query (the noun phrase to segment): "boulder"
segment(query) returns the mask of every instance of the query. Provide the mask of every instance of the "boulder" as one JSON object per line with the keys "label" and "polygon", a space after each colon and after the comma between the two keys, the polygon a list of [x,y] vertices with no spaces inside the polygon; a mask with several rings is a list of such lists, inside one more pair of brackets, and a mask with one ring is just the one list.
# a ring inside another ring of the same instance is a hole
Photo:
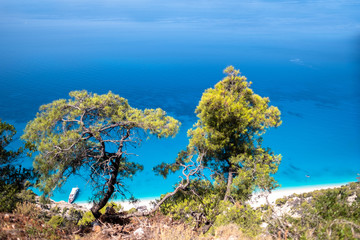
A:
{"label": "boulder", "polygon": [[138,229],[133,232],[135,233],[133,233],[137,240],[138,239],[142,239],[144,237],[145,233],[143,229],[144,228],[138,228]]}

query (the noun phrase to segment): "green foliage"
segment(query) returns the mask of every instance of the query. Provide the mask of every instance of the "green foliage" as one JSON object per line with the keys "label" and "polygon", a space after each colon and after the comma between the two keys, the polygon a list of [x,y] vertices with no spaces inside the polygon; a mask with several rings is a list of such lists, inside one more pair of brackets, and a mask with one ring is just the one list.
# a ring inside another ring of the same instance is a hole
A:
{"label": "green foliage", "polygon": [[61,239],[61,235],[58,234],[60,233],[56,233],[56,231],[52,228],[47,227],[45,228],[36,227],[31,225],[27,225],[25,231],[26,231],[26,235],[30,238],[28,239],[49,239],[53,240],[57,239]]}
{"label": "green foliage", "polygon": [[94,220],[95,222],[95,217],[93,215],[91,211],[87,211],[89,212],[85,212],[82,217],[80,221],[79,220],[78,225],[80,225],[89,226]]}
{"label": "green foliage", "polygon": [[[80,210],[78,210],[74,208],[70,208],[67,212],[68,212],[69,218],[77,224],[84,214],[84,212]],[[65,211],[65,208],[64,209]]]}
{"label": "green foliage", "polygon": [[21,199],[22,202],[28,202],[35,203],[36,201],[35,202],[35,198],[37,195],[30,189],[25,189],[23,190],[17,194],[18,198]]}
{"label": "green foliage", "polygon": [[136,208],[132,208],[128,210],[127,213],[130,214],[137,212],[137,209]]}
{"label": "green foliage", "polygon": [[[212,88],[208,89],[204,92],[196,110],[198,121],[188,132],[190,139],[186,150],[179,153],[175,163],[171,164],[162,163],[154,169],[159,175],[166,176],[181,169],[186,164],[196,163],[211,173],[209,181],[200,171],[196,176],[192,176],[190,186],[183,191],[179,192],[164,204],[161,209],[164,213],[191,223],[196,227],[211,225],[218,226],[229,223],[223,213],[226,212],[231,218],[236,223],[249,235],[255,234],[259,227],[259,214],[244,204],[251,196],[255,189],[266,190],[271,190],[278,186],[272,175],[276,173],[282,157],[274,154],[270,149],[262,146],[262,136],[268,128],[277,127],[281,124],[279,109],[271,105],[268,98],[259,96],[250,88],[251,83],[231,66],[224,70],[226,77]],[[242,207],[235,207],[235,203],[239,203]],[[251,227],[248,221],[253,222]]]}
{"label": "green foliage", "polygon": [[287,198],[278,198],[280,199],[276,199],[275,204],[278,206],[284,205],[287,201]]}
{"label": "green foliage", "polygon": [[215,173],[215,179],[219,184],[227,187],[228,195],[235,199],[243,202],[247,200],[255,189],[255,187],[265,190],[276,188],[276,181],[270,176],[277,171],[281,156],[273,153],[269,150],[262,147],[262,136],[266,131],[267,128],[279,126],[281,124],[280,117],[280,111],[275,106],[269,106],[269,99],[260,96],[254,93],[250,86],[252,82],[247,82],[246,77],[240,75],[239,71],[230,66],[223,71],[228,75],[223,80],[216,84],[214,88],[207,89],[203,95],[196,110],[199,120],[188,133],[190,139],[189,148],[197,150],[199,152],[207,152],[203,164],[208,167]]}
{"label": "green foliage", "polygon": [[0,187],[0,212],[10,212],[16,207],[16,203],[20,201],[29,200],[25,198],[30,196],[26,193],[26,188],[30,186],[27,181],[33,178],[32,172],[30,169],[26,169],[18,165],[19,158],[23,155],[24,149],[21,147],[16,150],[8,150],[8,146],[13,142],[13,139],[16,133],[14,126],[0,120]]}
{"label": "green foliage", "polygon": [[0,196],[0,212],[10,212],[16,207],[16,203],[18,202],[17,196],[18,190],[18,188],[13,186],[14,185],[4,185],[0,187],[0,188],[2,196]]}
{"label": "green foliage", "polygon": [[[91,224],[91,223],[95,221],[95,217],[93,215],[91,211],[86,211],[82,216],[82,217],[78,223],[78,225],[82,225],[87,226]],[[100,211],[101,214],[103,214],[105,213],[107,208],[110,207],[111,207],[117,212],[123,209],[123,208],[121,205],[121,204],[113,202],[108,202]]]}
{"label": "green foliage", "polygon": [[45,197],[46,196],[42,195],[39,197],[39,204],[40,204],[42,208],[47,208],[47,205],[51,203],[50,199]]}
{"label": "green foliage", "polygon": [[216,220],[213,225],[215,227],[210,230],[214,233],[218,227],[232,224],[236,224],[239,228],[245,235],[250,237],[254,237],[258,235],[262,232],[262,227],[261,229],[260,225],[262,221],[261,219],[262,213],[258,210],[254,210],[248,205],[232,204],[229,202],[223,202],[220,206],[220,214],[216,218]]}
{"label": "green foliage", "polygon": [[64,218],[60,216],[56,215],[54,215],[48,222],[49,225],[55,229],[56,228],[60,226],[64,223]]}
{"label": "green foliage", "polygon": [[121,211],[123,208],[120,203],[118,203],[111,201],[112,202],[108,202],[100,211],[100,213],[104,214],[108,208],[113,208],[114,211],[117,212]]}
{"label": "green foliage", "polygon": [[62,216],[66,216],[65,215],[69,210],[69,208],[65,207],[64,207],[61,214]]}
{"label": "green foliage", "polygon": [[360,236],[360,183],[356,182],[338,188],[332,189],[320,190],[309,193],[291,196],[289,197],[288,202],[296,203],[291,199],[295,198],[299,198],[298,204],[294,204],[293,212],[278,219],[269,219],[270,224],[269,228],[270,232],[276,235],[278,231],[288,231],[290,239],[358,239]]}
{"label": "green foliage", "polygon": [[202,228],[205,233],[206,226],[213,226],[210,231],[210,234],[214,234],[219,227],[231,224],[236,224],[243,233],[248,236],[255,236],[261,232],[260,224],[261,222],[261,212],[253,210],[250,206],[237,203],[234,204],[228,201],[223,201],[223,195],[219,194],[218,189],[208,181],[202,180],[194,180],[187,189],[176,194],[162,205],[160,209],[163,214],[169,215],[174,219],[183,221],[195,228]]}
{"label": "green foliage", "polygon": [[51,207],[50,212],[53,214],[59,214],[61,210],[59,206],[56,206],[52,208]]}
{"label": "green foliage", "polygon": [[[189,187],[183,191],[180,191],[171,198],[167,200],[164,204],[162,204],[160,209],[163,214],[169,214],[175,219],[181,219],[195,226],[199,226],[204,224],[208,221],[214,221],[219,211],[218,206],[221,200],[221,196],[217,193],[217,189],[212,186],[208,181],[200,180],[192,181]],[[196,191],[195,195],[192,190]]]}
{"label": "green foliage", "polygon": [[[8,164],[9,163],[13,161],[16,161],[18,157],[22,154],[23,150],[23,148],[19,148],[19,149],[15,151],[11,150],[7,150],[6,148],[13,140],[13,138],[16,133],[15,127],[12,125],[0,120],[0,165]],[[5,176],[0,175],[3,177]]]}
{"label": "green foliage", "polygon": [[55,188],[62,186],[70,175],[80,172],[81,168],[87,169],[90,175],[89,179],[93,185],[94,193],[93,199],[98,203],[94,212],[98,215],[98,209],[102,208],[111,197],[114,192],[118,192],[123,197],[127,197],[128,191],[124,183],[124,179],[133,177],[137,171],[144,169],[141,164],[129,161],[127,157],[134,146],[139,145],[143,137],[147,135],[153,135],[159,138],[174,136],[178,131],[180,123],[172,117],[166,115],[166,112],[160,109],[149,109],[141,110],[131,107],[126,99],[110,92],[103,95],[92,94],[85,91],[74,91],[69,94],[71,98],[57,100],[45,105],[41,106],[36,118],[28,123],[22,138],[27,141],[27,145],[33,152],[37,151],[34,161],[34,167],[39,173],[39,187],[43,192],[45,196],[50,196]]}

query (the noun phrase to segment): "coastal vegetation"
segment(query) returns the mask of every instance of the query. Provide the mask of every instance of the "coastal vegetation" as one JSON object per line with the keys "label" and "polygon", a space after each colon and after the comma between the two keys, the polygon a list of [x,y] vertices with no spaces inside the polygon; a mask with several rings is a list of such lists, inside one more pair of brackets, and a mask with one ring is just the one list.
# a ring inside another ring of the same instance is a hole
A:
{"label": "coastal vegetation", "polygon": [[160,138],[165,137],[175,136],[179,128],[179,122],[165,113],[162,109],[150,109],[140,110],[131,107],[126,99],[110,92],[103,95],[92,94],[85,91],[75,91],[70,93],[70,99],[61,99],[40,107],[40,111],[35,118],[27,124],[23,138],[31,146],[31,150],[37,153],[34,159],[34,169],[39,173],[38,186],[45,196],[50,196],[54,189],[62,186],[71,175],[78,174],[82,171],[88,172],[88,180],[92,185],[94,191],[92,212],[95,218],[99,218],[101,214],[99,210],[103,208],[115,192],[126,198],[129,192],[124,184],[124,179],[133,177],[137,171],[144,169],[142,165],[129,160],[128,156],[134,153],[128,152],[131,146],[138,145],[147,134],[154,135]]}
{"label": "coastal vegetation", "polygon": [[0,212],[8,211],[10,212],[15,209],[17,203],[26,200],[30,200],[34,195],[27,189],[30,185],[29,179],[30,180],[34,178],[32,170],[27,168],[23,168],[20,163],[21,163],[20,159],[24,154],[24,147],[19,147],[14,150],[11,150],[15,148],[9,149],[9,145],[13,143],[16,130],[14,126],[0,119],[0,194]]}
{"label": "coastal vegetation", "polygon": [[[144,168],[141,164],[131,161],[129,157],[142,140],[151,135],[160,138],[175,136],[181,123],[161,109],[149,109],[141,110],[131,107],[127,100],[111,92],[102,95],[81,91],[70,92],[70,98],[57,100],[42,106],[35,119],[29,122],[22,137],[26,142],[25,146],[12,151],[8,148],[16,132],[12,125],[0,121],[0,188],[2,192],[0,210],[0,239],[24,238],[43,239],[234,239],[360,239],[360,182],[351,183],[345,186],[278,199],[274,204],[266,204],[255,208],[248,202],[255,191],[272,192],[278,185],[273,176],[277,171],[281,160],[281,155],[276,154],[268,147],[263,146],[263,136],[267,130],[281,125],[279,108],[270,105],[270,100],[255,93],[251,88],[251,83],[231,65],[224,70],[226,76],[212,88],[207,89],[203,94],[195,112],[199,120],[188,130],[189,144],[178,156],[173,163],[161,163],[154,168],[155,173],[166,178],[170,174],[180,174],[181,181],[176,185],[173,192],[166,193],[154,202],[152,210],[131,209],[124,212],[122,205],[109,201],[117,195],[133,201],[133,197],[124,184],[124,180],[133,178],[137,172]],[[94,189],[93,204],[90,211],[69,203],[56,203],[49,199],[53,191],[63,185],[72,174],[86,173]],[[34,169],[25,169],[15,164],[24,153],[25,148],[33,159]],[[32,183],[43,192],[43,198],[34,195],[28,188]]]}
{"label": "coastal vegetation", "polygon": [[[13,213],[0,213],[0,239],[131,239],[157,239],[165,240],[172,239],[185,240],[238,239],[246,240],[273,239],[359,239],[360,233],[359,211],[360,197],[360,182],[355,182],[336,188],[320,190],[302,194],[296,194],[277,200],[275,204],[267,204],[249,211],[256,212],[256,218],[242,218],[238,216],[246,216],[241,205],[229,205],[222,216],[220,225],[215,225],[205,234],[199,229],[195,229],[193,223],[165,215],[160,211],[148,216],[130,218],[126,223],[95,222],[91,213],[74,205],[54,202],[43,205],[36,203],[18,203]],[[124,216],[129,212],[121,210],[121,206],[117,203],[115,213],[102,210],[104,214],[117,214],[118,209]],[[83,221],[91,219],[87,223]],[[256,236],[250,232],[256,232]]]}
{"label": "coastal vegetation", "polygon": [[[272,175],[276,173],[281,159],[281,155],[275,155],[270,149],[262,147],[262,136],[268,128],[280,126],[281,122],[279,109],[269,105],[269,99],[255,94],[251,88],[251,82],[248,82],[246,77],[240,75],[240,71],[231,66],[224,70],[226,77],[212,88],[205,90],[196,109],[198,120],[194,127],[188,131],[189,143],[186,150],[181,152],[175,163],[171,164],[163,163],[156,168],[157,172],[165,177],[170,173],[175,172],[183,165],[191,163],[201,166],[194,176],[187,188],[173,196],[170,204],[162,208],[163,212],[184,220],[194,222],[196,228],[202,227],[205,234],[211,227],[233,222],[242,223],[243,230],[251,234],[257,234],[256,224],[260,219],[259,214],[252,210],[246,203],[256,189],[267,191],[273,190],[277,185]],[[203,173],[208,170],[208,174]]]}
{"label": "coastal vegetation", "polygon": [[[360,239],[360,182],[353,182],[337,188],[322,190],[318,190],[308,193],[298,194],[294,194],[285,198],[277,199],[275,206],[267,205],[262,209],[268,209],[264,215],[264,219],[267,219],[268,229],[272,234],[280,233],[279,235],[284,237],[285,235],[290,239]],[[282,211],[286,207],[291,209],[288,211]]]}

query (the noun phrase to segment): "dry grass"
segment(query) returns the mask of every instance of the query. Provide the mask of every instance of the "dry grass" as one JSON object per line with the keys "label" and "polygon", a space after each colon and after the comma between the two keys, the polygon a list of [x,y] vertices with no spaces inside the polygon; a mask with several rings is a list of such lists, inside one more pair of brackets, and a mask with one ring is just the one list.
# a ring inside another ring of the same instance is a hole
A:
{"label": "dry grass", "polygon": [[[18,237],[21,239],[72,239],[93,240],[120,239],[133,240],[137,239],[146,240],[235,240],[239,239],[244,240],[248,240],[271,239],[262,236],[258,238],[250,238],[244,235],[235,224],[231,224],[219,227],[215,230],[214,235],[208,234],[205,236],[188,225],[178,221],[173,221],[172,219],[160,214],[156,214],[150,217],[132,218],[130,222],[126,225],[106,223],[96,228],[86,228],[81,231],[76,231],[76,229],[52,228],[41,219],[35,216],[38,209],[32,204],[25,203],[19,204],[14,214],[0,215],[0,239],[15,239]],[[136,235],[135,233],[137,230],[143,233]]]}
{"label": "dry grass", "polygon": [[[207,234],[206,236],[194,230],[190,226],[162,215],[156,215],[149,218],[144,217],[131,219],[130,223],[123,225],[106,223],[93,229],[87,228],[82,231],[74,231],[77,229],[57,228],[52,228],[40,218],[33,218],[35,210],[31,204],[22,204],[16,210],[17,214],[0,214],[0,239],[70,239],[97,240],[116,239],[133,240],[137,239],[146,240],[235,240],[239,239],[244,240],[250,240],[271,239],[263,236],[256,238],[250,238],[244,235],[235,224],[231,224],[219,227],[215,230],[214,235]],[[135,232],[140,229],[142,234],[136,236]]]}
{"label": "dry grass", "polygon": [[160,240],[190,240],[199,239],[198,234],[186,225],[184,224],[178,224],[170,226],[160,223],[155,223],[151,228],[149,232],[149,238],[147,239]]}
{"label": "dry grass", "polygon": [[[119,226],[114,226],[106,228],[103,227],[99,232],[86,235],[82,239],[94,240],[103,239],[124,239],[133,240],[137,239],[146,240],[239,240],[269,240],[273,238],[264,235],[254,238],[248,237],[243,234],[239,229],[237,225],[231,224],[217,228],[215,232],[214,236],[209,234],[205,236],[198,232],[192,230],[192,228],[185,224],[177,222],[173,223],[161,221],[155,222],[150,223],[148,219],[141,219],[142,223],[133,228],[132,231],[124,233],[119,231],[121,231]],[[134,234],[135,231],[140,228],[143,230],[143,235],[138,235]]]}
{"label": "dry grass", "polygon": [[18,214],[26,216],[32,218],[37,218],[41,210],[40,208],[35,205],[37,204],[26,202],[20,203],[20,202],[16,204],[16,208],[13,212],[14,214]]}
{"label": "dry grass", "polygon": [[144,239],[161,240],[261,240],[269,240],[272,238],[269,236],[260,236],[255,238],[251,238],[246,236],[240,231],[238,226],[234,224],[231,224],[217,228],[214,236],[204,236],[194,231],[188,226],[184,224],[180,224],[169,226],[160,224],[156,224],[152,226],[152,231],[148,238]]}

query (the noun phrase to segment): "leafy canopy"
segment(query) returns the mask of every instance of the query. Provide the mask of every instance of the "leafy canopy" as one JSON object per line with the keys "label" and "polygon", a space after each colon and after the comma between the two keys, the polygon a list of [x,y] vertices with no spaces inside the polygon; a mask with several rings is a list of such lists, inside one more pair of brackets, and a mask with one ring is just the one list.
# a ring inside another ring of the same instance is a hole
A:
{"label": "leafy canopy", "polygon": [[198,152],[207,152],[203,161],[204,166],[209,168],[213,173],[214,178],[220,187],[226,188],[226,192],[225,196],[231,197],[235,200],[247,200],[256,186],[264,190],[275,187],[275,183],[271,175],[275,173],[280,162],[280,155],[273,154],[270,149],[262,147],[262,136],[268,128],[281,125],[280,112],[277,107],[269,106],[269,98],[258,96],[250,87],[252,82],[248,82],[246,77],[240,75],[239,70],[235,70],[231,65],[223,71],[227,76],[212,88],[206,90],[203,95],[196,110],[199,121],[188,132],[190,139],[188,148]]}
{"label": "leafy canopy", "polygon": [[19,167],[19,160],[25,150],[21,147],[15,150],[11,150],[9,146],[13,142],[16,131],[14,126],[0,119],[0,193],[1,191],[0,200],[0,211],[10,211],[14,209],[17,202],[22,200],[21,193],[27,187],[26,182],[27,180],[31,180],[32,176],[32,172],[30,169],[22,168],[21,165]]}
{"label": "leafy canopy", "polygon": [[[268,98],[259,96],[250,88],[251,83],[231,66],[224,70],[226,77],[212,88],[206,89],[196,109],[198,120],[188,132],[189,142],[187,149],[179,153],[175,163],[171,164],[162,163],[155,168],[156,172],[165,177],[170,173],[179,170],[187,164],[191,165],[195,163],[202,166],[203,172],[198,172],[192,176],[192,181],[186,189],[174,195],[170,202],[162,207],[162,211],[175,217],[194,222],[197,227],[203,224],[203,229],[208,230],[210,226],[220,226],[224,222],[224,214],[233,218],[244,229],[251,229],[248,233],[253,234],[258,228],[258,216],[246,203],[256,188],[264,190],[271,190],[276,187],[276,182],[272,176],[277,170],[281,159],[281,155],[276,155],[269,149],[262,146],[262,136],[268,128],[277,127],[281,124],[279,109],[271,105]],[[252,226],[244,224],[249,220],[257,223]],[[202,216],[197,219],[188,216]]]}
{"label": "leafy canopy", "polygon": [[38,153],[34,160],[34,169],[40,173],[40,188],[47,196],[57,187],[61,187],[70,175],[77,173],[83,168],[87,169],[90,173],[90,181],[93,185],[95,193],[94,199],[103,200],[101,205],[105,205],[112,193],[116,191],[125,197],[126,189],[122,181],[126,178],[131,178],[137,171],[142,169],[142,165],[129,161],[128,156],[132,153],[128,152],[129,147],[139,145],[143,137],[149,134],[154,135],[160,138],[173,136],[177,133],[180,123],[172,117],[166,115],[166,112],[160,109],[149,109],[141,110],[131,107],[127,100],[111,92],[103,95],[92,94],[86,91],[74,91],[69,94],[71,98],[57,100],[40,107],[40,111],[35,118],[27,124],[23,137]]}

